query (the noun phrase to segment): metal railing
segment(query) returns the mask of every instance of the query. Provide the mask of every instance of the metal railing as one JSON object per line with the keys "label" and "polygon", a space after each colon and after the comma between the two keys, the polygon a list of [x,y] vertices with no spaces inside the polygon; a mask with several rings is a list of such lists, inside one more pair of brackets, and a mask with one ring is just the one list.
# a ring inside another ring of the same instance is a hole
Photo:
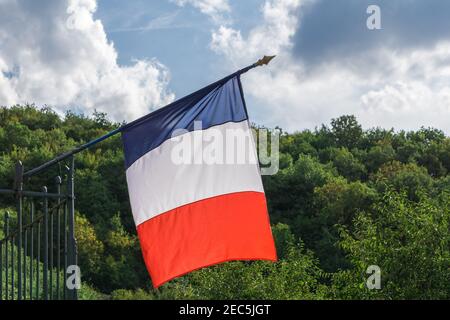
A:
{"label": "metal railing", "polygon": [[24,186],[24,181],[28,181],[43,170],[25,172],[22,163],[17,164],[13,189],[0,189],[0,196],[13,197],[16,209],[13,216],[7,210],[4,215],[4,237],[0,241],[0,300],[57,300],[61,299],[76,300],[78,287],[72,284],[72,275],[69,271],[69,266],[77,266],[77,246],[75,237],[74,186],[74,156],[68,158],[68,164],[60,175],[55,177],[51,186],[43,186],[41,191],[25,191]]}

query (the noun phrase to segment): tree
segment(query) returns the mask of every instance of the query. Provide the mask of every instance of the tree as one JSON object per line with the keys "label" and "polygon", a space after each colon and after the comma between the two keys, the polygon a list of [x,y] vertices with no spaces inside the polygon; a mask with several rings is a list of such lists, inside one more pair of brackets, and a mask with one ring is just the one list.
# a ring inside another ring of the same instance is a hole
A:
{"label": "tree", "polygon": [[77,213],[75,217],[76,227],[76,235],[78,251],[78,259],[80,262],[80,266],[83,276],[83,280],[91,283],[95,280],[96,274],[100,271],[102,263],[104,251],[104,245],[98,238],[95,230],[91,223],[81,214]]}
{"label": "tree", "polygon": [[291,224],[294,234],[298,235],[303,232],[309,235],[309,231],[303,230],[305,228],[309,230],[310,226],[309,220],[314,215],[313,202],[314,189],[319,186],[323,185],[336,174],[330,165],[323,165],[315,158],[301,155],[292,167],[282,170],[275,176],[265,177],[265,188],[268,199],[269,212],[271,212],[272,222],[282,222]]}
{"label": "tree", "polygon": [[333,135],[338,146],[347,148],[351,149],[357,146],[361,139],[363,135],[363,131],[361,125],[357,121],[355,116],[351,115],[345,115],[347,116],[342,116],[336,119],[332,119],[331,124],[332,128],[331,131]]}
{"label": "tree", "polygon": [[378,144],[370,149],[367,154],[365,164],[366,162],[366,167],[369,173],[374,173],[384,164],[394,160],[396,156],[396,152],[389,141],[380,141]]}
{"label": "tree", "polygon": [[[322,125],[315,129],[282,134],[280,144],[280,170],[277,175],[262,177],[279,259],[278,263],[260,262],[232,262],[197,271],[170,282],[157,291],[151,290],[151,283],[142,258],[130,207],[124,167],[121,136],[115,136],[76,156],[76,234],[83,280],[81,299],[100,299],[106,297],[100,291],[113,299],[236,299],[240,298],[265,299],[383,298],[449,298],[448,243],[450,184],[450,139],[442,131],[428,128],[407,132],[378,128],[363,130],[354,116],[345,116],[333,120],[330,127]],[[0,108],[0,188],[10,188],[13,183],[15,161],[22,160],[28,170],[60,154],[112,130],[121,124],[110,122],[104,112],[88,116],[71,112],[61,118],[50,109],[29,105]],[[369,263],[382,267],[382,291],[368,291],[365,285],[366,269]],[[48,179],[65,172],[64,163],[26,182],[26,189],[37,190],[50,183]],[[2,236],[3,215],[7,207],[11,215],[11,227],[17,225],[14,197],[0,197],[0,240]]]}
{"label": "tree", "polygon": [[[337,298],[373,298],[396,299],[449,299],[450,275],[448,271],[450,258],[450,235],[448,231],[450,219],[450,198],[448,194],[441,199],[442,203],[424,196],[417,202],[410,201],[406,195],[388,190],[380,203],[374,204],[370,211],[361,212],[355,219],[353,232],[345,226],[341,226],[341,238],[340,245],[346,252],[355,269],[336,275],[335,280]],[[361,276],[365,274],[366,268],[371,265],[378,265],[381,269],[382,290],[368,290],[365,286],[365,278]]]}
{"label": "tree", "polygon": [[375,190],[358,181],[349,183],[341,177],[332,180],[321,187],[315,189],[314,201],[317,212],[315,219],[316,240],[311,245],[314,251],[319,259],[324,270],[328,272],[334,272],[341,268],[348,267],[348,262],[343,253],[337,245],[339,238],[338,231],[336,225],[341,225],[350,226],[357,213],[368,209],[378,200],[378,194]]}
{"label": "tree", "polygon": [[397,190],[398,192],[405,191],[410,200],[418,200],[421,193],[430,191],[432,186],[433,180],[428,174],[425,168],[420,167],[413,163],[407,164],[403,164],[397,161],[395,161],[384,164],[376,174],[371,177],[372,181],[374,181],[374,185],[381,193],[390,188]]}
{"label": "tree", "polygon": [[344,148],[332,148],[328,149],[330,153],[328,157],[333,164],[336,168],[339,174],[351,181],[364,180],[366,175],[367,175],[367,171],[365,167],[348,149]]}

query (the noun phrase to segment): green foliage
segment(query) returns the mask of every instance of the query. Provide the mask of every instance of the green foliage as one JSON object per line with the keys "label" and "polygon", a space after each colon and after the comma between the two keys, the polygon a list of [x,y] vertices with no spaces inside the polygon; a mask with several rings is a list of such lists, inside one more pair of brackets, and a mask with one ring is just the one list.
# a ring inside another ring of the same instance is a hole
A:
{"label": "green foliage", "polygon": [[78,299],[81,300],[104,300],[108,298],[107,295],[101,293],[86,282],[82,282],[81,288],[78,292]]}
{"label": "green foliage", "polygon": [[112,300],[155,300],[153,295],[150,293],[142,289],[132,290],[119,289],[112,292],[110,298]]}
{"label": "green foliage", "polygon": [[[425,128],[413,132],[387,130],[379,128],[364,130],[353,115],[332,119],[330,127],[323,125],[317,129],[291,133],[282,133],[280,143],[280,170],[277,175],[263,177],[279,262],[230,262],[193,272],[154,290],[143,262],[129,204],[120,135],[76,156],[76,233],[83,284],[80,293],[80,299],[313,299],[450,299],[449,264],[450,138],[437,129]],[[96,112],[92,118],[70,112],[61,118],[49,108],[39,109],[32,105],[0,108],[0,188],[12,187],[15,161],[22,160],[27,168],[32,168],[64,152],[117,128],[119,124],[110,122],[105,114]],[[365,285],[368,265],[380,265],[382,273],[382,290],[368,290]],[[5,208],[14,208],[14,197],[0,197],[0,239],[3,239],[3,219]],[[27,186],[35,190],[49,183],[49,179],[60,173],[63,167],[55,166],[47,175]],[[10,209],[12,227],[16,222],[15,209]]]}
{"label": "green foliage", "polygon": [[339,242],[339,235],[335,227],[337,224],[350,226],[357,213],[368,208],[377,200],[378,196],[377,192],[365,184],[358,181],[349,183],[344,179],[338,178],[333,180],[321,187],[316,188],[315,193],[315,202],[318,213],[315,220],[316,231],[315,240],[311,245],[314,251],[321,260],[322,266],[326,271],[331,272],[337,271],[340,268],[348,267],[348,262],[343,253],[336,244]]}
{"label": "green foliage", "polygon": [[363,163],[352,153],[346,148],[336,148],[333,147],[325,149],[321,153],[321,161],[331,161],[333,165],[337,170],[339,174],[351,181],[363,180],[367,174],[367,170]]}
{"label": "green foliage", "polygon": [[135,291],[121,290],[113,292],[112,299],[131,299],[135,300],[146,299],[214,299],[218,300],[237,299],[323,299],[326,295],[326,286],[319,282],[326,276],[320,269],[318,263],[312,252],[306,250],[301,242],[296,241],[288,226],[284,225],[278,225],[273,228],[278,248],[282,248],[283,256],[277,263],[260,261],[248,262],[232,262],[219,265],[197,271],[163,286],[156,292],[147,292],[140,290]]}
{"label": "green foliage", "polygon": [[375,172],[384,164],[394,160],[396,155],[395,149],[391,145],[390,141],[379,141],[376,146],[369,149],[365,161],[368,172],[373,173]]}
{"label": "green foliage", "polygon": [[374,174],[371,180],[375,182],[373,183],[380,192],[384,192],[387,188],[392,187],[398,191],[406,190],[408,197],[412,200],[417,200],[420,193],[430,191],[433,181],[432,177],[429,176],[426,169],[418,166],[414,163],[403,164],[396,161],[390,162],[383,165],[376,174]]}
{"label": "green foliage", "polygon": [[[364,283],[364,278],[355,277],[357,273],[352,271],[353,279],[347,279],[336,293],[339,298],[347,298],[349,293],[351,297],[366,298],[373,297],[387,299],[448,299],[450,284],[450,237],[449,233],[450,213],[450,194],[445,195],[442,199],[434,200],[424,196],[417,202],[410,201],[407,196],[393,191],[387,191],[380,202],[375,204],[368,212],[360,212],[354,222],[354,231],[349,231],[347,226],[340,226],[342,239],[339,244],[347,252],[356,271],[363,274],[368,265],[377,265],[381,268],[382,276],[382,290],[370,292],[369,290],[353,290]],[[354,286],[348,286],[349,282],[353,282]]]}
{"label": "green foliage", "polygon": [[331,120],[331,131],[334,138],[336,142],[337,146],[343,147],[350,148],[357,146],[363,135],[363,131],[361,126],[356,120],[355,116],[343,116],[336,119]]}
{"label": "green foliage", "polygon": [[[17,280],[19,275],[17,263],[17,258],[19,254],[23,257],[25,257],[22,261],[22,265],[28,269],[32,261],[36,271],[39,267],[40,273],[39,283],[35,272],[31,282],[34,300],[38,296],[40,300],[44,298],[43,289],[43,282],[42,271],[44,267],[42,262],[36,262],[36,260],[32,259],[28,256],[24,255],[23,249],[19,250],[17,246],[10,241],[7,248],[2,245],[2,250],[4,257],[8,256],[8,282],[6,285],[6,261],[3,261],[3,267],[0,271],[4,284],[2,296],[0,296],[0,300],[13,299],[17,299],[18,291],[18,282]],[[53,294],[57,294],[59,287],[59,293],[62,297],[64,288],[61,284],[64,283],[64,277],[62,272],[57,273],[57,269],[53,269],[52,274],[52,281],[49,280],[48,284]],[[22,292],[26,299],[29,299],[30,295],[30,282],[29,273],[27,273],[28,277],[26,282],[22,283],[27,287]],[[80,291],[81,295],[84,295],[88,290],[92,289],[88,284],[84,284]],[[6,292],[5,288],[8,284],[8,297],[6,297]],[[60,286],[57,288],[57,278],[59,277]],[[15,280],[13,285],[12,282],[13,274]],[[14,256],[14,264],[12,261],[12,256]],[[39,294],[38,292],[39,287]]]}
{"label": "green foliage", "polygon": [[75,220],[76,226],[76,235],[78,250],[78,258],[80,262],[80,270],[90,270],[84,277],[87,281],[91,282],[94,280],[91,278],[101,270],[104,251],[104,245],[98,238],[95,230],[87,218],[77,213]]}

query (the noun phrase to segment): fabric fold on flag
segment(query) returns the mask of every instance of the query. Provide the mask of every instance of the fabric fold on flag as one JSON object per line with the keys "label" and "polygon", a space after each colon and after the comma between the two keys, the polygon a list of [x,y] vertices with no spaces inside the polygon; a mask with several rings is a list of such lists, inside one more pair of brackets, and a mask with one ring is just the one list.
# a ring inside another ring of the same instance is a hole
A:
{"label": "fabric fold on flag", "polygon": [[265,260],[276,261],[276,254],[252,131],[249,123],[239,75],[224,79],[151,114],[133,123],[122,131],[125,155],[126,173],[132,211],[145,262],[154,286],[158,287],[172,279],[201,268],[232,260]]}

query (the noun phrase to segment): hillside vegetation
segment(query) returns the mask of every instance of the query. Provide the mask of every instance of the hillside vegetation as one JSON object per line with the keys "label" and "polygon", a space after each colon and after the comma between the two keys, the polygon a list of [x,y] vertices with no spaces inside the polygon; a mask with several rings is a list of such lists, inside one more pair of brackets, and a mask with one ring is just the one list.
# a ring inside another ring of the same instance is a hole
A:
{"label": "hillside vegetation", "polygon": [[[76,156],[76,232],[79,250],[79,261],[84,282],[89,289],[89,298],[134,299],[424,299],[450,299],[450,138],[437,129],[425,128],[412,132],[377,129],[363,130],[353,116],[344,116],[316,129],[282,134],[280,145],[280,173],[263,178],[280,262],[232,262],[194,272],[169,283],[154,292],[142,259],[129,204],[120,136],[116,136]],[[120,125],[109,121],[104,113],[96,113],[91,117],[70,113],[61,118],[49,108],[39,109],[33,106],[17,106],[9,108],[0,108],[0,188],[12,187],[15,161],[22,160],[28,170],[64,152],[104,134]],[[381,290],[370,290],[366,287],[367,269],[372,264],[381,268]],[[26,187],[38,189],[59,172],[57,167]],[[14,218],[13,199],[0,197],[0,209],[8,208]],[[2,230],[4,210],[0,210],[0,230]]]}

